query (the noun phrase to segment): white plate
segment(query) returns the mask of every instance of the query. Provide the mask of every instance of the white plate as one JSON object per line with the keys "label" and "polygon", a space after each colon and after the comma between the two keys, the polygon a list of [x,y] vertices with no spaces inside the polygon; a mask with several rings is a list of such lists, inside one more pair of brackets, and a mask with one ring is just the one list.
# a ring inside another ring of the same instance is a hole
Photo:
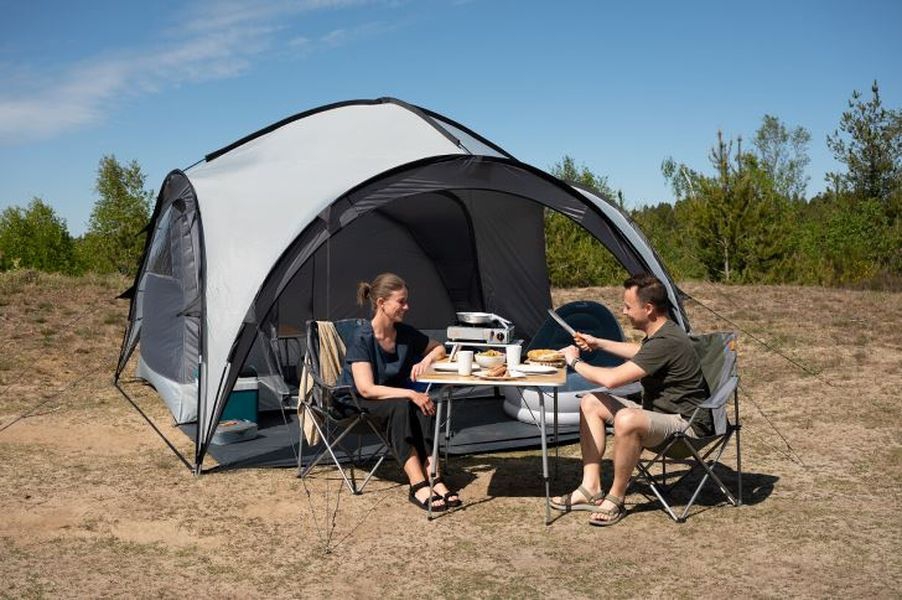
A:
{"label": "white plate", "polygon": [[526,374],[521,372],[513,371],[508,371],[506,375],[502,376],[492,376],[485,374],[477,375],[476,377],[483,380],[502,381],[521,378],[525,378]]}
{"label": "white plate", "polygon": [[[432,367],[436,371],[454,372],[458,372],[458,362],[441,362],[439,363],[433,363]],[[474,363],[472,366],[472,370],[475,371],[480,370],[480,366]]]}
{"label": "white plate", "polygon": [[533,374],[552,374],[557,372],[557,368],[545,365],[535,364],[527,364],[523,363],[512,369],[515,371]]}

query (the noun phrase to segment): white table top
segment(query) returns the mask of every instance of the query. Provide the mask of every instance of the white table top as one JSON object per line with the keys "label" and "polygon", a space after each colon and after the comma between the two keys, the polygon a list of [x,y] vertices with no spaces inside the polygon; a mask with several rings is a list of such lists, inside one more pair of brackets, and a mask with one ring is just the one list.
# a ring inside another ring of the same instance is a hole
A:
{"label": "white table top", "polygon": [[475,374],[468,376],[464,376],[454,372],[439,372],[431,369],[418,379],[418,382],[436,384],[471,386],[548,387],[560,387],[566,384],[566,367],[556,368],[556,373],[546,374],[538,374],[528,373],[525,377],[506,379],[488,379],[482,378]]}

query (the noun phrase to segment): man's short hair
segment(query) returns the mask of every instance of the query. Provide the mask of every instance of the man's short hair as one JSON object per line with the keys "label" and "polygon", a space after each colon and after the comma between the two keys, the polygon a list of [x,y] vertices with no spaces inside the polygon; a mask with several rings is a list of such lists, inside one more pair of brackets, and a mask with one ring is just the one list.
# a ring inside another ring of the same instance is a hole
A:
{"label": "man's short hair", "polygon": [[647,273],[641,273],[632,276],[624,281],[624,289],[637,288],[637,296],[642,304],[651,303],[660,313],[667,313],[670,307],[670,302],[665,288],[659,279],[654,276]]}

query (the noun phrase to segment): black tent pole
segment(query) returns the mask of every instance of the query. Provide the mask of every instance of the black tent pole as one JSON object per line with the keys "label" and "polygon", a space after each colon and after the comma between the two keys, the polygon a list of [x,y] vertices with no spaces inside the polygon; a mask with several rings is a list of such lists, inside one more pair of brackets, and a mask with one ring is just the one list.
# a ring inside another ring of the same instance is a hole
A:
{"label": "black tent pole", "polygon": [[117,378],[113,383],[116,388],[123,396],[138,412],[157,433],[188,469],[196,474],[199,474],[194,467],[184,456],[168,439],[158,428],[155,424],[122,388]]}

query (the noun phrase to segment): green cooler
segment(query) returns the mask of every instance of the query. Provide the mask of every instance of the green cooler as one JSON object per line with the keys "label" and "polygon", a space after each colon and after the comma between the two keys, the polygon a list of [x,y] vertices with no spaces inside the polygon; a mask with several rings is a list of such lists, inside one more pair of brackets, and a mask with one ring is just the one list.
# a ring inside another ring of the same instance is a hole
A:
{"label": "green cooler", "polygon": [[221,416],[221,421],[232,420],[244,420],[258,423],[258,381],[256,377],[239,377],[231,393]]}

